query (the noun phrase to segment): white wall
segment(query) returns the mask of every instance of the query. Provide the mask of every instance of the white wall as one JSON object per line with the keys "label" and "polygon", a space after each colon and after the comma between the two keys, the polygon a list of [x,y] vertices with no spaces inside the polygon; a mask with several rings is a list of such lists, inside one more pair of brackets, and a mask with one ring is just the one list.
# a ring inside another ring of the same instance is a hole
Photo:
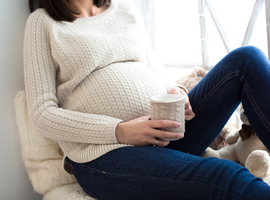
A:
{"label": "white wall", "polygon": [[39,200],[43,198],[39,195],[34,193],[20,155],[20,146],[19,137],[15,121],[13,102],[16,92],[24,88],[23,81],[23,57],[22,53],[23,43],[24,29],[27,17],[29,15],[28,6],[28,0],[0,0],[0,11],[1,15],[0,24],[0,39],[1,37],[0,47],[0,126],[0,200]]}

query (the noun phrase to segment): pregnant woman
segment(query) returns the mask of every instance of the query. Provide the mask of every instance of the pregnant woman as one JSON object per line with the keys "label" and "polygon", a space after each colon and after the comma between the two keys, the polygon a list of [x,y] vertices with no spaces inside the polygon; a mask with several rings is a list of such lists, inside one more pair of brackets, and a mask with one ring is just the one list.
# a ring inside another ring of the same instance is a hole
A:
{"label": "pregnant woman", "polygon": [[[166,87],[157,74],[159,66],[154,57],[141,20],[135,8],[126,0],[37,0],[29,0],[30,7],[33,12],[28,19],[26,27],[24,49],[24,65],[25,87],[30,118],[34,130],[45,137],[52,138],[58,141],[64,153],[66,163],[70,165],[78,182],[85,192],[96,199],[123,200],[178,199],[244,199],[270,199],[270,187],[261,180],[250,174],[248,170],[233,162],[214,158],[201,158],[201,154],[216,137],[238,105],[242,102],[252,127],[266,146],[270,150],[270,108],[269,104],[270,68],[269,61],[261,51],[254,47],[245,47],[234,50],[219,62],[193,90],[189,92],[186,102],[186,135],[158,130],[162,127],[177,127],[182,125],[176,122],[165,120],[150,120],[150,98],[155,95],[168,93],[177,94],[185,90],[182,86]],[[158,138],[179,139],[170,142]],[[37,3],[40,9],[33,9]]]}

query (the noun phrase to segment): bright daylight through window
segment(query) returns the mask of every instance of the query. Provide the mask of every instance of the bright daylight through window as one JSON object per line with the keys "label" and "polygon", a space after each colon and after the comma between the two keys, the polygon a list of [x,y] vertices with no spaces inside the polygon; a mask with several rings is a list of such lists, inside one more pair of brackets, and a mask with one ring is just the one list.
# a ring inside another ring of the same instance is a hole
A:
{"label": "bright daylight through window", "polygon": [[[156,53],[165,66],[202,65],[200,29],[198,5],[198,0],[166,0],[165,4],[163,0],[146,0],[142,3],[145,10],[146,15],[145,23],[154,47]],[[213,7],[232,49],[240,47],[243,41],[245,34],[256,0],[211,0],[212,7]],[[207,34],[209,61],[209,65],[212,66],[228,53],[227,51],[207,7],[205,10],[205,15]],[[266,31],[265,8],[263,3],[249,44],[256,46],[263,50],[267,56],[267,36]]]}

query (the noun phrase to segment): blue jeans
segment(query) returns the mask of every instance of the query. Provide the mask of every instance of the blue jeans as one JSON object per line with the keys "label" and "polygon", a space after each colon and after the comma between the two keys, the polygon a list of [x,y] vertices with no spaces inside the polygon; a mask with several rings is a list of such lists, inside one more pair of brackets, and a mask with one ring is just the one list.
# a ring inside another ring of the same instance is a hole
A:
{"label": "blue jeans", "polygon": [[270,150],[270,108],[268,104],[270,100],[270,65],[268,60],[258,48],[248,46],[236,49],[223,58],[198,84],[188,95],[196,117],[186,123],[185,137],[181,140],[173,141],[165,148],[149,146],[136,146],[119,148],[108,153],[93,161],[86,163],[76,163],[71,161],[78,183],[89,195],[97,199],[107,200],[147,200],[158,199],[162,200],[191,199],[204,199],[208,200],[229,199],[236,200],[241,199],[246,200],[253,199],[259,200],[270,199],[270,187],[260,179],[251,175],[247,169],[232,161],[213,158],[205,158],[199,157],[216,137],[222,129],[241,101],[252,127],[265,145]]}

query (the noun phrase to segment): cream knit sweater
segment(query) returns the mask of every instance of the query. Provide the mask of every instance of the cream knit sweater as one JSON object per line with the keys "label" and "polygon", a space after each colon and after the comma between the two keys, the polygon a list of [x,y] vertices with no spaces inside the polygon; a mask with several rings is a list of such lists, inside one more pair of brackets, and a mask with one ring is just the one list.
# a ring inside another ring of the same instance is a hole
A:
{"label": "cream knit sweater", "polygon": [[156,66],[146,36],[141,19],[134,8],[128,2],[112,0],[108,9],[101,14],[87,18],[80,18],[71,23],[62,21],[58,22],[51,18],[44,9],[38,9],[29,16],[26,27],[24,50],[24,65],[25,87],[31,124],[35,131],[45,137],[58,140],[60,145],[66,156],[76,162],[88,162],[112,150],[127,145],[119,144],[115,136],[115,128],[120,121],[127,121],[142,116],[151,114],[149,101],[151,96],[168,92],[163,83],[153,70]]}

